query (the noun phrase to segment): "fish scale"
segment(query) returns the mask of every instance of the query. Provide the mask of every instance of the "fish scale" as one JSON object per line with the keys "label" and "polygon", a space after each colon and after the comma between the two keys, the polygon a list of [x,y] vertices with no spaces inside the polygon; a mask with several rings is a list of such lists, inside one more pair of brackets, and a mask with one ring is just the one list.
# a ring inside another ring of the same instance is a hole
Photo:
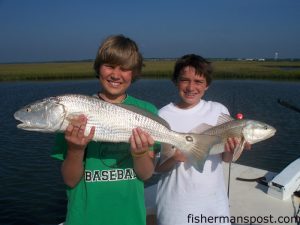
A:
{"label": "fish scale", "polygon": [[[63,96],[58,98],[61,104],[62,104],[66,107],[66,111],[69,111],[71,115],[87,114],[85,113],[88,112],[87,117],[88,119],[86,133],[92,126],[96,126],[95,139],[96,140],[119,142],[127,142],[132,133],[132,128],[140,127],[146,131],[152,134],[155,139],[162,141],[159,136],[164,128],[158,123],[153,123],[153,121],[146,117],[129,111],[128,110],[113,104],[108,103],[95,98],[93,99],[88,98],[88,100],[81,96],[74,96],[74,98],[70,98],[69,96]],[[157,133],[157,130],[162,131]],[[74,101],[77,104],[73,104]],[[66,116],[69,117],[68,113]],[[101,124],[98,122],[101,121]]]}
{"label": "fish scale", "polygon": [[[202,171],[205,160],[209,153],[211,147],[220,141],[220,138],[212,135],[189,133],[185,134],[172,131],[166,121],[159,117],[141,109],[132,106],[120,104],[113,104],[90,96],[71,94],[73,95],[64,95],[43,99],[30,104],[17,111],[14,115],[15,119],[22,122],[17,127],[24,130],[44,132],[64,132],[72,119],[77,116],[84,114],[87,118],[87,125],[85,131],[86,136],[92,127],[95,126],[95,133],[93,137],[93,141],[122,142],[129,143],[129,139],[132,134],[132,129],[139,127],[146,132],[156,141],[167,144],[169,150],[174,146],[186,155],[188,159],[195,168]],[[163,148],[161,154],[168,150]]]}
{"label": "fish scale", "polygon": [[228,115],[224,114],[221,114],[218,119],[218,125],[213,127],[206,124],[202,124],[194,128],[192,131],[193,132],[209,135],[215,135],[220,137],[222,141],[216,145],[210,150],[210,154],[218,154],[223,151],[228,138],[236,138],[240,140],[240,143],[236,146],[234,150],[233,161],[236,161],[240,156],[244,148],[245,143],[253,144],[267,139],[271,137],[276,133],[276,129],[269,125],[259,121],[252,120],[246,119],[242,119],[236,120]]}
{"label": "fish scale", "polygon": [[[235,121],[227,122],[216,127],[214,127],[208,130],[203,132],[204,134],[215,135],[219,135],[223,137],[224,138],[233,137],[231,136],[237,137],[241,137],[243,128],[245,126],[246,122],[246,120],[241,121],[233,120]],[[225,131],[227,132],[224,132]]]}

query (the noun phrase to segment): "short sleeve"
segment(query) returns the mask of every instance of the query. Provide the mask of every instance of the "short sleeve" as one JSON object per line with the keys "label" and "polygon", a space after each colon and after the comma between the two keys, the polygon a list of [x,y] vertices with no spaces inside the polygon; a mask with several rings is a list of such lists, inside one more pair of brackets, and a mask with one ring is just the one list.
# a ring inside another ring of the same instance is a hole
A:
{"label": "short sleeve", "polygon": [[51,157],[56,159],[63,160],[64,160],[66,154],[67,148],[67,144],[65,140],[64,135],[63,133],[57,133],[55,137],[55,143]]}

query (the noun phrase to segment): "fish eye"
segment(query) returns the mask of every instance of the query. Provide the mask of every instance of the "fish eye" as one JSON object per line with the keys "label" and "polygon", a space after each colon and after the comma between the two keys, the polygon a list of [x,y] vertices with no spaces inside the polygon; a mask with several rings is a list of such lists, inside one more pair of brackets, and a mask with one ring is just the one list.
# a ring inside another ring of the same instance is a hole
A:
{"label": "fish eye", "polygon": [[265,126],[264,129],[267,130],[268,130],[268,126]]}
{"label": "fish eye", "polygon": [[26,112],[31,112],[31,108],[26,108]]}
{"label": "fish eye", "polygon": [[186,136],[186,140],[189,142],[193,142],[193,138],[190,136]]}

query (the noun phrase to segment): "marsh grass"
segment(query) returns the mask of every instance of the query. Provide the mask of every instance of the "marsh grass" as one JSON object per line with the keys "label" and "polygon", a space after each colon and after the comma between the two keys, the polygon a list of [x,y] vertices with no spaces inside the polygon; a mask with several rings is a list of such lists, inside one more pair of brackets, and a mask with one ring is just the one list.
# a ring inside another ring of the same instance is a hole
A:
{"label": "marsh grass", "polygon": [[150,61],[146,60],[143,68],[142,75],[143,77],[159,79],[163,78],[167,78],[171,77],[174,64],[175,64],[175,60],[166,60]]}
{"label": "marsh grass", "polygon": [[[214,76],[217,79],[261,79],[278,80],[276,79],[285,80],[300,80],[300,62],[288,62],[284,61],[272,62],[243,61],[217,61],[213,63],[215,69]],[[296,70],[285,70],[281,68],[293,68]]]}
{"label": "marsh grass", "polygon": [[16,64],[0,64],[0,81],[17,80],[41,80],[64,79],[90,78],[91,78],[95,75],[92,69],[92,62],[78,62],[74,63],[50,63]]}
{"label": "marsh grass", "polygon": [[[95,74],[93,70],[93,62],[88,62],[42,63],[20,64],[0,64],[0,81],[27,80],[43,80],[76,79],[87,79],[94,78]],[[283,80],[300,80],[300,62],[290,62],[286,61],[270,62],[246,61],[212,61],[214,69],[214,79],[267,79],[272,80],[276,79]],[[143,71],[143,77],[157,79],[164,78],[168,78],[171,76],[175,60],[145,60]],[[283,68],[293,68],[293,70],[288,70]]]}

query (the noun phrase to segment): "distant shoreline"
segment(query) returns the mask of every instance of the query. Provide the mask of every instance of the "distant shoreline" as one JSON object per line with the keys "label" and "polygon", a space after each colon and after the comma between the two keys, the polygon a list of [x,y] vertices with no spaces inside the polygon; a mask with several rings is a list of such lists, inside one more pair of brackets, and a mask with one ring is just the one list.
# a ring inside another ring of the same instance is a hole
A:
{"label": "distant shoreline", "polygon": [[[260,59],[243,59],[237,60],[224,59],[220,60],[211,60],[214,68],[214,79],[256,79],[279,80],[300,80],[300,61],[267,61]],[[83,60],[81,61],[48,62],[42,63],[22,63],[14,64],[10,63],[6,64],[0,64],[0,81],[12,81],[35,80],[59,80],[82,79],[90,79],[95,77],[95,73],[93,70],[93,60]],[[170,78],[175,61],[175,59],[146,59],[142,77],[144,78],[157,79]]]}

